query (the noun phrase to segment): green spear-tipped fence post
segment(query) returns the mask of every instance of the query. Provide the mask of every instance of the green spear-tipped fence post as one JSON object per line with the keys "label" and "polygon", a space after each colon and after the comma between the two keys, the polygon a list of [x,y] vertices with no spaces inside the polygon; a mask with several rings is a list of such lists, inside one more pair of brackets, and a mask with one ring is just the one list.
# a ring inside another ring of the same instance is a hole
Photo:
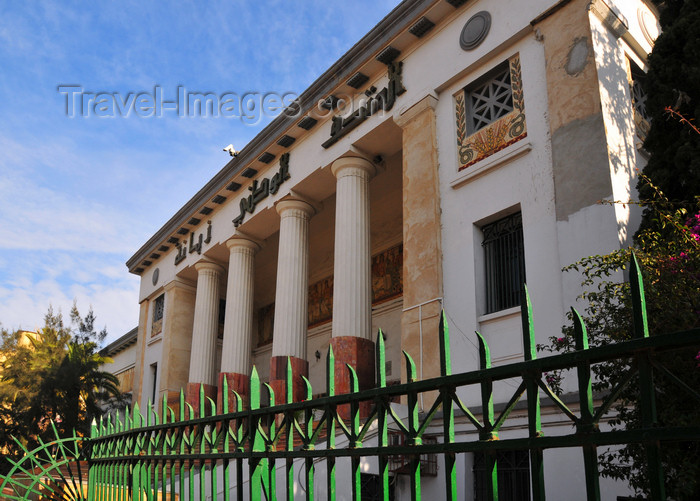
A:
{"label": "green spear-tipped fence post", "polygon": [[[306,501],[314,501],[314,457],[307,457],[304,459],[305,465],[305,474],[306,490],[305,497]],[[313,425],[314,415],[312,407],[305,410],[305,441],[304,450],[313,450],[315,447],[311,440],[313,432]],[[302,376],[305,386],[305,401],[311,401],[313,394],[311,384],[306,377]]]}
{"label": "green spear-tipped fence post", "polygon": [[[237,500],[242,500],[244,496],[243,462],[243,458],[236,458],[236,488]],[[243,441],[241,421],[237,420],[234,423],[235,442],[236,450],[241,450],[244,448]],[[236,412],[240,414],[243,409],[243,398],[235,391],[231,390],[235,396],[236,408]],[[250,383],[250,378],[248,382]]]}
{"label": "green spear-tipped fence post", "polygon": [[[223,488],[224,497],[225,501],[229,501],[230,479],[229,480],[230,470],[230,462],[228,458],[224,458],[222,462]],[[228,379],[225,374],[222,379],[222,386],[221,390],[222,400],[221,414],[225,415],[229,413],[229,394]],[[226,453],[230,452],[230,421],[223,421],[221,428],[221,433],[223,433],[223,452]]]}
{"label": "green spear-tipped fence post", "polygon": [[[529,436],[533,440],[542,435],[541,426],[541,414],[538,381],[541,377],[540,373],[525,374],[528,411],[528,424]],[[528,361],[536,359],[536,346],[534,326],[532,318],[532,307],[527,286],[523,283],[523,293],[521,310],[524,350],[524,359]],[[538,447],[532,447],[530,451],[532,493],[534,501],[543,501],[545,497],[545,489],[543,465],[543,450]]]}
{"label": "green spear-tipped fence post", "polygon": [[132,413],[128,405],[125,409],[124,422],[124,429],[125,431],[130,429],[133,428],[133,424]]}
{"label": "green spear-tipped fence post", "polygon": [[[454,386],[444,386],[440,388],[440,398],[442,399],[443,419],[443,430],[445,443],[453,443],[455,439],[453,401],[455,390]],[[439,341],[441,376],[444,377],[451,375],[451,366],[449,328],[444,310],[441,310],[439,329]],[[445,466],[445,471],[446,501],[452,501],[457,499],[456,464],[456,457],[455,453],[449,452],[445,452],[444,456]]]}
{"label": "green spear-tipped fence post", "polygon": [[[652,428],[658,425],[657,421],[656,402],[651,356],[651,352],[640,352],[637,357],[639,376],[640,398],[640,408],[643,428]],[[630,281],[632,296],[634,327],[634,337],[640,339],[649,337],[649,333],[642,273],[636,255],[632,251],[630,271]],[[645,450],[650,488],[653,499],[666,499],[665,491],[663,466],[660,457],[660,444],[658,440],[651,440],[645,444]]]}
{"label": "green spear-tipped fence post", "polygon": [[[206,499],[206,464],[203,460],[199,460],[199,475],[200,499]],[[200,383],[199,388],[198,402],[199,402],[198,410],[199,418],[203,418],[206,417],[206,408],[207,398],[205,392],[204,385]],[[200,423],[197,427],[197,434],[199,435],[200,453],[203,454],[206,452],[206,444],[208,436],[208,432],[205,426]]]}
{"label": "green spear-tipped fence post", "polygon": [[[163,456],[162,467],[163,476],[162,485],[163,498],[165,497],[166,487],[169,477],[169,484],[171,493],[175,493],[174,476],[174,462],[168,461],[169,457],[169,443],[171,431],[170,429],[164,428],[162,431],[161,448],[160,452]],[[167,392],[164,392],[161,401],[161,411],[162,421],[163,425],[168,424],[168,415]],[[171,465],[168,467],[168,462]]]}
{"label": "green spear-tipped fence post", "polygon": [[[185,391],[180,387],[180,394],[178,400],[180,418],[180,422],[185,421]],[[180,460],[180,497],[185,498],[185,462],[182,460]],[[180,454],[183,455],[185,454],[185,438],[186,428],[181,428],[180,433],[182,434],[180,442]]]}
{"label": "green spear-tipped fence post", "polygon": [[[262,461],[266,468],[263,482],[268,499],[276,499],[276,457],[272,457],[266,458]],[[272,440],[276,435],[276,428],[277,412],[266,414],[264,422],[267,426],[267,440],[265,440],[265,452],[274,451],[277,443]],[[263,383],[268,392],[269,398],[269,407],[273,409],[276,405],[275,392],[271,385]]]}
{"label": "green spear-tipped fence post", "polygon": [[[292,457],[287,457],[285,462],[286,474],[286,496],[288,501],[293,501],[294,495],[294,461]],[[285,409],[286,429],[286,446],[285,450],[289,451],[293,451],[294,447],[294,424],[295,418],[293,413]],[[285,386],[285,403],[290,405],[293,401],[293,376],[291,362],[291,358],[287,357],[286,363]]]}
{"label": "green spear-tipped fence post", "polygon": [[[132,497],[139,499],[141,498],[142,488],[142,466],[140,461],[136,460],[132,465]],[[140,412],[138,402],[136,402],[133,407],[132,429],[136,429],[141,427],[143,418]],[[139,456],[142,451],[142,445],[138,434],[134,434],[134,456]]]}
{"label": "green spear-tipped fence post", "polygon": [[[264,489],[266,465],[263,459],[257,457],[253,457],[249,459],[250,497],[251,501],[261,501]],[[260,424],[260,418],[250,414],[248,420],[248,431],[251,443],[251,452],[265,452],[265,447],[264,440],[259,428]],[[260,409],[261,387],[260,379],[257,370],[254,365],[250,378],[250,411]]]}
{"label": "green spear-tipped fence post", "polygon": [[[88,501],[95,501],[95,480],[97,469],[96,465],[93,465],[88,459]],[[99,437],[99,428],[96,420],[93,418],[90,429],[90,439],[93,440]],[[90,460],[93,457],[92,454],[89,457]]]}
{"label": "green spear-tipped fence post", "polygon": [[[132,463],[129,461],[124,461],[122,464],[124,481],[124,485],[122,489],[124,499],[130,497],[132,493],[131,490],[133,482],[133,474]],[[128,405],[127,405],[124,412],[123,425],[123,431],[126,432],[132,429],[131,413]],[[132,453],[132,442],[133,438],[128,439],[124,437],[123,442],[123,450],[125,455]]]}
{"label": "green spear-tipped fence post", "polygon": [[[591,364],[587,361],[582,361],[577,364],[577,373],[579,397],[579,403],[581,416],[577,432],[584,434],[589,434],[597,431],[597,426],[594,420],[594,408],[592,392]],[[584,466],[586,479],[587,501],[600,501],[600,495],[597,448],[594,444],[583,446]],[[575,349],[582,352],[589,349],[587,330],[580,314],[572,307],[571,312],[574,323]]]}
{"label": "green spear-tipped fence post", "polygon": [[[156,492],[157,486],[157,470],[155,480],[153,475],[154,473],[152,461],[144,461],[144,467],[146,481],[145,483],[148,501],[153,501],[153,496],[158,494]],[[153,404],[149,398],[147,402],[146,413],[146,427],[150,427],[153,423],[152,421],[153,411]],[[146,442],[146,454],[151,455],[153,452],[151,434],[149,431],[145,436]]]}
{"label": "green spear-tipped fence post", "polygon": [[[418,435],[419,425],[419,410],[417,390],[410,390],[407,395],[408,407],[409,434],[407,442],[408,445],[422,445],[422,438]],[[411,501],[419,501],[421,497],[420,454],[412,454],[409,460],[411,495]],[[415,363],[407,352],[403,351],[404,357],[406,362],[407,380],[407,384],[416,381],[416,368]]]}
{"label": "green spear-tipped fence post", "polygon": [[[219,487],[218,480],[218,471],[216,466],[217,460],[213,458],[209,467],[209,479],[211,487],[211,499],[217,499]],[[218,432],[215,425],[213,424],[206,427],[209,428],[205,430],[211,453],[217,453],[218,451],[217,447],[218,441]],[[216,417],[216,402],[207,396],[209,403],[209,417],[213,418]]]}
{"label": "green spear-tipped fence post", "polygon": [[[335,438],[336,432],[336,424],[335,419],[337,408],[332,404],[327,406],[325,410],[326,416],[327,438],[327,450],[335,449],[336,442]],[[331,397],[335,395],[335,361],[332,346],[329,346],[326,361],[326,384],[327,396]],[[335,466],[336,462],[335,457],[328,457],[326,461],[327,469],[327,497],[328,501],[335,501],[336,497]]]}
{"label": "green spear-tipped fence post", "polygon": [[[350,428],[349,447],[356,448],[363,446],[358,438],[360,431],[360,408],[358,400],[350,402],[350,418],[349,420]],[[351,456],[351,477],[352,497],[353,501],[360,501],[361,497],[361,458],[358,456]],[[359,390],[359,383],[357,375],[352,366],[345,364],[349,374],[350,389],[350,393],[355,395]]]}
{"label": "green spear-tipped fence post", "polygon": [[[480,440],[489,441],[498,439],[498,434],[494,429],[494,424],[493,383],[491,377],[482,377],[480,385],[481,389],[483,429],[480,432]],[[484,451],[486,499],[488,501],[498,501],[498,493],[497,452],[492,449],[488,449]],[[491,368],[491,362],[490,349],[484,337],[478,332],[476,332],[479,345],[479,352],[480,370],[486,371]]]}
{"label": "green spear-tipped fence post", "polygon": [[[378,446],[385,449],[388,445],[388,433],[387,408],[390,404],[389,397],[376,397]],[[386,359],[384,335],[380,328],[377,337],[375,352],[376,354],[376,366],[377,388],[386,388]],[[383,501],[388,501],[390,492],[389,487],[389,455],[380,453],[378,458],[380,482],[380,490]]]}
{"label": "green spear-tipped fence post", "polygon": [[[206,474],[206,467],[204,461],[199,460],[199,487],[200,485],[199,499],[206,499],[206,486],[205,482]],[[200,384],[198,394],[198,410],[199,418],[204,418],[206,415],[206,397],[203,384]],[[202,424],[196,426],[196,432],[199,436],[200,453],[204,454],[206,450],[205,445],[205,439],[206,433],[205,428]],[[194,469],[191,466],[191,473]],[[192,477],[192,482],[194,482],[194,478]]]}

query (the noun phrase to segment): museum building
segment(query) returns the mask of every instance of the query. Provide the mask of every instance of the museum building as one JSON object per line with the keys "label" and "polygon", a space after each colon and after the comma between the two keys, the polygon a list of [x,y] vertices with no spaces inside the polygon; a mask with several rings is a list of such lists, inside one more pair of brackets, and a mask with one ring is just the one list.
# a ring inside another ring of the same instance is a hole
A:
{"label": "museum building", "polygon": [[[581,258],[628,245],[641,217],[632,205],[599,205],[600,200],[627,200],[634,196],[635,174],[646,162],[641,143],[648,125],[641,86],[647,57],[659,29],[655,7],[647,0],[405,0],[333,65],[219,171],[127,261],[129,271],[141,277],[133,400],[143,407],[152,399],[176,400],[182,387],[195,407],[201,386],[213,400],[221,399],[222,380],[245,397],[252,367],[278,392],[283,392],[288,356],[293,369],[295,398],[300,398],[304,374],[318,396],[325,392],[324,363],[330,345],[336,357],[336,392],[349,391],[346,362],[356,369],[362,389],[374,386],[374,343],[380,327],[386,343],[386,372],[389,382],[406,380],[402,349],[413,356],[420,379],[439,376],[438,318],[444,308],[451,330],[451,353],[455,372],[479,369],[475,330],[489,342],[494,365],[523,360],[520,307],[523,282],[527,282],[533,305],[537,342],[545,342],[566,323],[566,313],[580,293],[580,277],[560,270]],[[543,427],[561,425],[555,414],[543,408]],[[466,391],[459,397],[478,408],[479,396]],[[509,387],[494,392],[506,399]]]}

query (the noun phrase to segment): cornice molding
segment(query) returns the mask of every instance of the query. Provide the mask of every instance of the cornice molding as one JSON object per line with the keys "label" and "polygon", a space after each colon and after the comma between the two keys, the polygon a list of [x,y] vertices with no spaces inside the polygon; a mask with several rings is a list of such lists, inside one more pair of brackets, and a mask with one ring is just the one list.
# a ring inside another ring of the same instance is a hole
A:
{"label": "cornice molding", "polygon": [[382,49],[397,35],[411,26],[427,9],[442,0],[405,0],[394,9],[303,92],[297,100],[298,111],[291,115],[283,113],[278,116],[256,136],[206,184],[171,218],[125,263],[129,271],[135,273],[135,269],[150,255],[157,246],[187,221],[193,212],[197,210],[219,191],[237,174],[258,158],[284,131],[291,127],[321,99],[326,98],[335,88],[354,74],[362,64],[371,58]]}

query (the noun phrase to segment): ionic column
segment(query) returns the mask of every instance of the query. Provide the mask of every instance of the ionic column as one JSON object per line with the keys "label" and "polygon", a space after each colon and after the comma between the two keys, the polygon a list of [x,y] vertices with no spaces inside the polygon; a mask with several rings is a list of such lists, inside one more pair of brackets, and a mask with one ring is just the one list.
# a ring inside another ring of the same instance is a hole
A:
{"label": "ionic column", "polygon": [[270,380],[278,402],[283,402],[285,397],[287,362],[287,357],[291,359],[293,378],[293,397],[295,401],[302,399],[305,387],[301,375],[308,376],[308,362],[306,358],[306,350],[308,318],[308,223],[315,209],[309,204],[300,200],[283,200],[276,205],[276,209],[281,218],[275,304],[273,339]]}
{"label": "ionic column", "polygon": [[202,261],[195,264],[195,268],[198,272],[190,363],[189,382],[187,386],[187,401],[198,410],[200,386],[204,386],[205,394],[214,400],[216,399],[216,373],[215,369],[216,357],[216,344],[218,325],[219,301],[219,281],[224,269],[220,265],[207,261]]}
{"label": "ionic column", "polygon": [[349,376],[345,364],[349,364],[356,370],[361,390],[372,387],[374,382],[374,344],[371,331],[371,273],[369,180],[375,172],[374,166],[365,159],[357,157],[344,157],[333,162],[331,169],[337,179],[336,202],[332,337],[331,342],[336,362],[336,393],[347,393],[349,389]]}
{"label": "ionic column", "polygon": [[251,343],[253,324],[254,276],[254,255],[259,249],[258,244],[250,240],[239,238],[232,238],[225,243],[230,251],[229,262],[221,367],[218,383],[218,407],[222,409],[223,397],[221,393],[223,386],[223,378],[227,379],[229,391],[228,400],[228,412],[235,411],[235,402],[231,391],[236,391],[243,399],[247,408],[249,392],[249,382],[248,377],[250,369]]}

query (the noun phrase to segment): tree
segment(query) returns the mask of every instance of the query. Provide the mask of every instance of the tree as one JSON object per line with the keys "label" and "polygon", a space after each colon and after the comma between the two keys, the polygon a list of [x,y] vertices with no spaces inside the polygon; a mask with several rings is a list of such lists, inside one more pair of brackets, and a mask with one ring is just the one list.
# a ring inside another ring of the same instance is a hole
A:
{"label": "tree", "polygon": [[[651,154],[643,173],[672,201],[682,203],[692,207],[694,196],[700,193],[700,136],[690,128],[669,116],[667,111],[669,107],[693,123],[700,115],[700,9],[700,3],[695,0],[653,0],[661,8],[660,21],[662,32],[655,42],[654,48],[648,59],[648,70],[644,83],[647,94],[646,108],[651,118],[650,128],[643,147]],[[640,180],[638,187],[640,200],[652,200],[653,189]],[[650,227],[654,218],[654,213],[648,206],[644,212],[642,229]]]}
{"label": "tree", "polygon": [[71,313],[71,326],[65,326],[61,313],[55,314],[50,307],[44,319],[44,327],[33,337],[22,339],[23,333],[3,331],[1,350],[5,357],[0,366],[0,448],[12,457],[23,454],[14,441],[14,436],[30,449],[38,444],[38,440],[51,437],[51,421],[55,424],[61,436],[71,435],[74,429],[79,435],[87,436],[92,419],[103,415],[102,403],[121,397],[118,378],[99,368],[110,359],[99,354],[98,345],[106,335],[106,331],[96,332],[94,328],[95,317],[92,308],[83,319],[74,303]]}
{"label": "tree", "polygon": [[[656,186],[646,180],[654,198],[647,201],[651,225],[638,233],[634,247],[584,259],[564,269],[582,273],[584,293],[580,296],[585,302],[584,318],[592,347],[631,339],[633,330],[630,283],[623,281],[621,271],[625,269],[633,250],[642,267],[651,335],[661,335],[700,327],[700,198],[695,199],[693,211],[670,202]],[[670,498],[679,500],[700,499],[700,445],[696,442],[664,443],[661,450],[666,477],[666,492]],[[700,422],[700,404],[686,392],[682,391],[674,381],[657,371],[655,382],[659,426],[698,426]],[[642,446],[631,444],[618,449],[609,449],[600,455],[601,475],[628,482],[638,493],[647,493],[646,460]],[[666,353],[657,359],[661,365],[692,388],[700,388],[700,342],[697,348]],[[608,422],[616,429],[631,429],[641,427],[637,385],[631,383],[614,406],[614,415]],[[630,365],[625,360],[598,364],[593,366],[596,379],[592,389],[600,394],[607,394],[620,382]],[[573,326],[564,326],[562,336],[550,338],[549,343],[537,348],[548,352],[574,351]],[[549,384],[560,393],[563,374],[555,372],[545,375]]]}

